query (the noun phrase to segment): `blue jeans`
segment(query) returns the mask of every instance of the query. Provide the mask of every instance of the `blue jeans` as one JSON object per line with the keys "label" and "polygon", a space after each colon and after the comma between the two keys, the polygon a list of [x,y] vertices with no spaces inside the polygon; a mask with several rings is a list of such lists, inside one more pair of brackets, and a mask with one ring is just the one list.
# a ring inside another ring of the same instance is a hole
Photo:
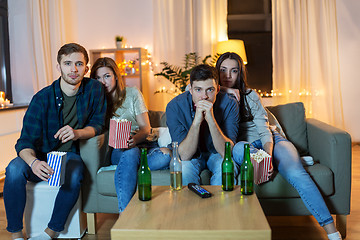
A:
{"label": "blue jeans", "polygon": [[[183,185],[187,185],[189,183],[193,183],[200,184],[200,175],[201,171],[207,168],[212,172],[212,176],[210,180],[211,185],[222,185],[222,163],[223,159],[220,154],[208,153],[202,152],[200,157],[192,159],[188,161],[182,161],[182,177]],[[234,163],[234,177],[238,175],[238,166]],[[236,184],[236,177],[235,182]]]}
{"label": "blue jeans", "polygon": [[[140,149],[137,147],[133,148],[127,149],[113,149],[111,157],[111,163],[117,166],[115,173],[115,177],[114,181],[118,200],[119,212],[123,212],[129,202],[136,191],[137,181],[137,173],[140,161]],[[151,170],[155,170],[166,169],[169,167],[170,159],[170,154],[165,154],[158,148],[148,149],[147,159],[148,157],[148,165]]]}
{"label": "blue jeans", "polygon": [[[20,232],[23,228],[23,215],[26,202],[26,187],[27,181],[36,182],[43,181],[34,174],[28,164],[19,157],[17,157],[10,162],[6,169],[6,176],[4,186],[4,200],[8,224],[7,229],[10,232]],[[83,170],[84,166],[81,157],[77,154],[68,152],[65,173],[65,182],[60,188],[55,200],[53,211],[48,227],[55,232],[60,232],[64,230],[64,226],[70,212],[78,199],[83,175]]]}
{"label": "blue jeans", "polygon": [[[274,143],[273,156],[273,162],[274,166],[283,177],[296,189],[305,205],[321,226],[334,222],[320,192],[310,176],[306,171],[303,166],[297,151],[294,145],[279,134],[278,132],[274,131],[273,134]],[[244,152],[244,144],[248,142],[239,142],[234,146],[233,151],[234,160],[238,165],[242,164]],[[250,152],[255,153],[259,149],[263,149],[262,145],[260,140],[257,140],[250,144]]]}

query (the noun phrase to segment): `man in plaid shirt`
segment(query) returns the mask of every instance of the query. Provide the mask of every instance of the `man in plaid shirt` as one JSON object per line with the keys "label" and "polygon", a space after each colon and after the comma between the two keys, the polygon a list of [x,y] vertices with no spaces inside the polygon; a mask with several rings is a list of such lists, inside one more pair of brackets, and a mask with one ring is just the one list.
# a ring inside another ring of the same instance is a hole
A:
{"label": "man in plaid shirt", "polygon": [[22,232],[23,226],[23,214],[26,201],[26,181],[38,182],[47,181],[54,172],[46,162],[46,153],[53,151],[67,152],[67,161],[65,171],[65,182],[60,188],[54,204],[53,213],[47,228],[41,233],[30,239],[51,239],[55,237],[63,230],[69,214],[78,199],[83,173],[83,163],[79,153],[78,139],[88,139],[102,132],[105,122],[106,102],[104,88],[100,82],[83,76],[88,72],[88,55],[86,49],[75,43],[63,45],[58,52],[57,61],[57,68],[61,74],[60,78],[34,95],[25,114],[21,135],[15,147],[19,157],[12,160],[6,169],[6,175],[4,187],[4,200],[8,224],[7,230],[12,233],[12,239],[25,239]]}

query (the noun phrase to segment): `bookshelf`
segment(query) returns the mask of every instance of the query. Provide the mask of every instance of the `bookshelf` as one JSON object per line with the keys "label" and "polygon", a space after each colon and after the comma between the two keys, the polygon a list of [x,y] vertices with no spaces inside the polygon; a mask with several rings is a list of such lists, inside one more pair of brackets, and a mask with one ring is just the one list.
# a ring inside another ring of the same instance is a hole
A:
{"label": "bookshelf", "polygon": [[99,58],[103,57],[107,57],[111,58],[115,61],[119,68],[121,72],[125,82],[126,86],[132,87],[135,86],[141,91],[144,97],[146,105],[149,106],[149,73],[148,54],[146,49],[142,48],[120,48],[118,49],[100,49],[90,50],[90,64],[93,65],[95,61]]}

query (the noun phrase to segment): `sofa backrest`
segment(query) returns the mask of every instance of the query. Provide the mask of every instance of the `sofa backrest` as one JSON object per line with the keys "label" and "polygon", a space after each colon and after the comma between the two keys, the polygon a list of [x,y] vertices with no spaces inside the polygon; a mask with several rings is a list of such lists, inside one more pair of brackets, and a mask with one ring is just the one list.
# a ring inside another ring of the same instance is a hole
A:
{"label": "sofa backrest", "polygon": [[304,106],[302,102],[295,102],[281,105],[273,106],[268,106],[267,109],[272,113],[273,113],[279,122],[288,139],[294,144],[298,151],[301,156],[308,154],[307,133],[306,121],[305,114],[305,110]]}
{"label": "sofa backrest", "polygon": [[149,110],[148,114],[149,116],[150,124],[152,128],[163,127],[167,127],[166,122],[166,115],[164,111],[155,111]]}
{"label": "sofa backrest", "polygon": [[[294,144],[298,151],[301,156],[308,154],[308,149],[307,140],[305,110],[304,106],[302,102],[293,102],[295,103],[282,104],[284,105],[268,106],[267,108],[276,118],[280,124],[288,139]],[[166,116],[165,112],[161,111],[153,111],[151,110],[148,112],[150,121],[151,127],[155,128],[160,127],[167,127],[166,122]]]}

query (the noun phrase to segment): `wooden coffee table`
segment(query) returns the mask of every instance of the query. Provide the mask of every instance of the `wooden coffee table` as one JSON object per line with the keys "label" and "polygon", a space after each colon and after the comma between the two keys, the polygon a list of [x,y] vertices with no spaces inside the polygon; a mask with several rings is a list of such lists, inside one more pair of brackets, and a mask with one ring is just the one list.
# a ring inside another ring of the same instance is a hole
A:
{"label": "wooden coffee table", "polygon": [[202,199],[186,187],[179,191],[172,191],[169,186],[152,186],[152,200],[145,202],[139,201],[136,193],[125,210],[121,215],[111,230],[111,238],[114,239],[254,239],[258,240],[265,239],[271,239],[271,230],[257,198],[255,194],[248,196],[242,195],[238,185],[232,192],[225,192],[221,190],[221,186],[203,186],[214,195],[210,198]]}

